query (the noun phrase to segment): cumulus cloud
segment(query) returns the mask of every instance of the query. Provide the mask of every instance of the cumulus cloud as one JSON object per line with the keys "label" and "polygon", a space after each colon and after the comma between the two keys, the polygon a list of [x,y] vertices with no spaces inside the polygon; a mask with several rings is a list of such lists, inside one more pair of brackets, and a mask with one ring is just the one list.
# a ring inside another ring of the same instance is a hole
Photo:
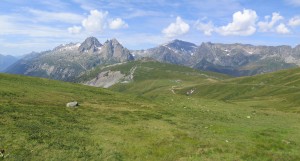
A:
{"label": "cumulus cloud", "polygon": [[167,37],[174,37],[184,34],[188,32],[190,28],[189,24],[188,24],[181,19],[181,17],[177,17],[176,20],[176,22],[170,24],[169,26],[162,30],[162,33]]}
{"label": "cumulus cloud", "polygon": [[258,17],[255,11],[250,9],[245,9],[241,12],[242,11],[239,11],[233,14],[233,21],[227,25],[216,28],[216,32],[224,36],[233,35],[244,36],[248,36],[254,34],[256,31],[256,27],[255,25]]}
{"label": "cumulus cloud", "polygon": [[292,27],[295,27],[300,26],[300,16],[296,16],[292,18],[289,20],[289,21],[288,25]]}
{"label": "cumulus cloud", "polygon": [[199,20],[198,20],[195,25],[196,29],[199,30],[205,34],[203,35],[210,36],[211,36],[213,31],[214,31],[214,27],[215,28],[212,22],[210,21],[207,23],[200,22]]}
{"label": "cumulus cloud", "polygon": [[110,29],[114,29],[127,28],[128,26],[128,24],[124,22],[121,18],[117,18],[113,20],[109,23],[109,25]]}
{"label": "cumulus cloud", "polygon": [[290,31],[286,26],[285,24],[281,23],[276,27],[276,32],[280,34],[286,34],[290,33]]}
{"label": "cumulus cloud", "polygon": [[79,34],[81,31],[82,27],[80,26],[72,26],[74,27],[69,27],[68,30],[69,33],[74,34]]}
{"label": "cumulus cloud", "polygon": [[123,28],[127,28],[128,26],[128,25],[125,21],[120,18],[112,19],[109,18],[109,13],[106,11],[90,10],[90,14],[85,18],[82,20],[81,25],[82,26],[77,26],[69,27],[68,29],[69,33],[73,34],[77,34],[83,31],[86,31],[92,33],[99,33],[103,32],[107,28],[115,30],[118,29]]}
{"label": "cumulus cloud", "polygon": [[277,22],[284,19],[284,17],[283,17],[278,13],[274,12],[273,14],[272,12],[272,17],[270,21],[269,18],[270,20],[270,16],[266,16],[265,19],[265,21],[261,21],[257,23],[259,24],[257,24],[259,28],[260,31],[263,32],[267,32],[272,31],[274,27]]}
{"label": "cumulus cloud", "polygon": [[106,24],[108,12],[101,12],[97,10],[92,10],[91,9],[90,14],[87,18],[82,21],[82,25],[87,31],[92,32],[101,32],[106,28]]}

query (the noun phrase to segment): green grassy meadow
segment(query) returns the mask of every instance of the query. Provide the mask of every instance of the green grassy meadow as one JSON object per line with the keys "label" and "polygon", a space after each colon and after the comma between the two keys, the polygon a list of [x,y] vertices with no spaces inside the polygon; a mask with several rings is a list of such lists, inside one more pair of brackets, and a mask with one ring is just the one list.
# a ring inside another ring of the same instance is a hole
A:
{"label": "green grassy meadow", "polygon": [[[85,86],[78,84],[62,82],[39,78],[2,74],[0,74],[0,148],[5,150],[4,156],[1,160],[108,160],[114,161],[123,160],[137,160],[188,161],[205,160],[209,161],[222,160],[267,160],[300,160],[300,139],[299,94],[298,83],[300,79],[300,69],[289,70],[253,77],[235,78],[213,73],[197,71],[189,68],[154,62],[131,62],[117,66],[109,67],[109,70],[120,70],[124,73],[128,72],[133,66],[137,66],[133,82],[116,84],[109,89],[105,89]],[[79,108],[68,108],[64,105],[74,99],[80,103]],[[185,94],[192,89],[196,91],[191,94]],[[93,76],[85,75],[85,79]]]}

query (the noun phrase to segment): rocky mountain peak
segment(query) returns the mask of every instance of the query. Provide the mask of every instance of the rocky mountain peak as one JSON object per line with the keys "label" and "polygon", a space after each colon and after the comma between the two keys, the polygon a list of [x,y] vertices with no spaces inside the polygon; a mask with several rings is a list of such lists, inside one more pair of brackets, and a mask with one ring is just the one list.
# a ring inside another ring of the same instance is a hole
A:
{"label": "rocky mountain peak", "polygon": [[107,44],[108,44],[112,46],[122,46],[117,39],[113,38],[114,39],[108,40],[104,43]]}
{"label": "rocky mountain peak", "polygon": [[300,49],[300,44],[296,46],[295,45],[294,49]]}
{"label": "rocky mountain peak", "polygon": [[93,37],[89,37],[79,46],[78,50],[81,52],[91,51],[94,52],[98,50],[98,48],[99,48],[103,45],[96,39],[98,38]]}
{"label": "rocky mountain peak", "polygon": [[119,43],[117,39],[110,39],[112,40],[107,40],[104,44],[100,53],[101,53],[103,57],[107,59],[111,59],[118,62],[122,62],[130,60],[134,60],[133,56],[131,55],[129,50],[125,48]]}
{"label": "rocky mountain peak", "polygon": [[203,46],[210,47],[214,44],[210,42],[204,42],[199,46],[202,46],[205,47]]}
{"label": "rocky mountain peak", "polygon": [[162,46],[166,46],[166,47],[181,51],[185,52],[189,52],[195,49],[196,47],[197,49],[197,45],[196,45],[192,43],[176,39]]}

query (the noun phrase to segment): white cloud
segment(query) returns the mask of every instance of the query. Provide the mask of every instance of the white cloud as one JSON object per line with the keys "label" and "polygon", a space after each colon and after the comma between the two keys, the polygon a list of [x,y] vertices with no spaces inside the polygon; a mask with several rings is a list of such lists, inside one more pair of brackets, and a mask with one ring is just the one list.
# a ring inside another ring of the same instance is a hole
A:
{"label": "white cloud", "polygon": [[29,13],[33,14],[35,16],[34,20],[35,19],[42,22],[47,22],[58,21],[66,23],[79,23],[85,18],[82,16],[77,14],[65,12],[50,12],[33,9],[28,9]]}
{"label": "white cloud", "polygon": [[68,30],[69,33],[74,34],[79,34],[81,31],[82,27],[80,26],[72,26],[74,27],[69,27]]}
{"label": "white cloud", "polygon": [[282,34],[286,34],[290,33],[290,31],[286,26],[285,24],[281,23],[276,27],[276,32]]}
{"label": "white cloud", "polygon": [[284,19],[284,17],[283,17],[278,13],[274,12],[273,14],[272,12],[272,17],[270,22],[269,20],[270,16],[266,16],[265,19],[265,21],[261,21],[257,23],[259,24],[257,24],[259,28],[260,31],[263,32],[267,32],[272,31],[274,27],[277,22]]}
{"label": "white cloud", "polygon": [[101,12],[97,10],[92,10],[91,9],[90,14],[87,18],[82,21],[82,25],[87,31],[92,32],[101,32],[106,28],[107,18],[108,12]]}
{"label": "white cloud", "polygon": [[[107,28],[115,30],[118,29],[123,28],[127,28],[128,26],[128,25],[125,21],[120,18],[109,20],[109,14],[107,11],[103,12],[96,10],[90,10],[90,13],[87,18],[84,19],[81,24],[82,24],[82,28],[91,33],[96,33],[96,32],[100,33],[104,31]],[[68,32],[74,33],[73,31],[74,27],[70,27],[68,30],[70,31]],[[78,27],[80,26],[77,26],[75,33],[78,30],[82,31]]]}
{"label": "white cloud", "polygon": [[117,29],[124,28],[128,28],[128,24],[124,22],[121,18],[117,18],[113,20],[109,23],[110,30],[111,29]]}
{"label": "white cloud", "polygon": [[286,0],[287,3],[291,5],[298,6],[300,6],[300,0]]}
{"label": "white cloud", "polygon": [[210,21],[207,23],[200,22],[199,20],[198,20],[195,25],[196,29],[199,30],[205,34],[203,35],[210,36],[211,36],[213,31],[215,30],[215,28],[212,22]]}
{"label": "white cloud", "polygon": [[256,31],[255,23],[256,23],[258,17],[255,11],[250,9],[245,9],[241,12],[242,11],[239,11],[233,14],[233,21],[227,25],[226,26],[222,26],[216,29],[216,31],[220,34],[224,36],[233,35],[244,36],[248,36],[254,34]]}
{"label": "white cloud", "polygon": [[289,21],[288,25],[292,27],[295,27],[300,26],[300,16],[296,16],[292,18],[289,20]]}
{"label": "white cloud", "polygon": [[176,22],[172,23],[166,28],[162,30],[162,32],[165,36],[170,37],[174,37],[184,34],[188,32],[190,28],[189,24],[188,24],[181,19],[181,17],[177,17],[176,20]]}

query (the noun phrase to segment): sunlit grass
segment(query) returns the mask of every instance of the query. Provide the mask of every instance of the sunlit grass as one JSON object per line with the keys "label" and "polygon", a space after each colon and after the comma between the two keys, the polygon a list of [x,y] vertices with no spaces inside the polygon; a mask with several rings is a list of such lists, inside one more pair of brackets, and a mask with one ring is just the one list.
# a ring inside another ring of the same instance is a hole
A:
{"label": "sunlit grass", "polygon": [[[294,107],[289,108],[283,104],[284,99],[277,89],[255,86],[259,97],[254,97],[256,93],[249,93],[242,86],[232,85],[223,81],[224,77],[216,75],[212,77],[187,73],[191,71],[165,66],[164,70],[153,69],[158,75],[151,80],[151,72],[145,75],[145,69],[159,67],[159,65],[148,64],[144,66],[140,64],[142,68],[137,68],[136,82],[116,85],[112,89],[123,93],[116,92],[109,90],[44,79],[0,74],[0,149],[5,149],[5,160],[252,160],[300,160],[300,154],[300,120],[299,113],[295,112],[300,105],[296,100],[291,98],[298,95],[289,95],[290,90],[283,93]],[[77,108],[69,108],[65,107],[66,102],[77,100],[81,105]],[[185,92],[191,88],[196,88],[196,92],[188,97]],[[170,74],[164,74],[165,68],[169,68]],[[171,90],[172,86],[176,86],[175,95]],[[275,91],[269,95],[261,91]],[[242,84],[248,82],[244,80],[237,84]]]}

